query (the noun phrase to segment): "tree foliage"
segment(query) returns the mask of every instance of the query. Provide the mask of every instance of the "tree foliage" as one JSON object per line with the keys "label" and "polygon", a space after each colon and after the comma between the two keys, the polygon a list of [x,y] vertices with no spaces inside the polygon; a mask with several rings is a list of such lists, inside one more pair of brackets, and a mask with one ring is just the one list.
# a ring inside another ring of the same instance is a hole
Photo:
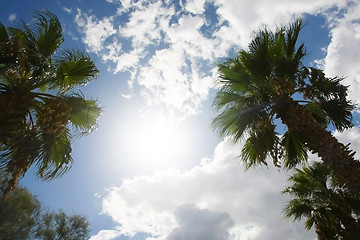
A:
{"label": "tree foliage", "polygon": [[356,239],[360,234],[360,199],[355,196],[341,186],[336,177],[327,165],[316,162],[311,166],[295,170],[295,173],[289,179],[292,185],[284,190],[283,192],[293,197],[286,206],[284,210],[287,218],[293,218],[294,221],[305,218],[305,228],[308,230],[315,226],[319,239]]}
{"label": "tree foliage", "polygon": [[11,240],[34,239],[36,235],[36,231],[37,225],[40,219],[42,209],[40,203],[27,189],[23,188],[19,188],[10,194],[6,200],[0,203],[0,240]]}
{"label": "tree foliage", "polygon": [[89,228],[89,222],[85,216],[77,214],[68,215],[63,212],[64,211],[52,212],[47,211],[41,204],[38,199],[25,188],[20,187],[10,193],[6,199],[0,203],[0,240],[72,240],[84,240],[88,238]]}
{"label": "tree foliage", "polygon": [[5,195],[16,186],[18,179],[22,177],[30,166],[35,165],[37,175],[42,179],[52,179],[60,176],[69,170],[73,161],[71,154],[71,141],[74,136],[81,136],[89,133],[96,128],[97,121],[100,115],[101,111],[95,100],[85,98],[77,88],[95,79],[98,73],[96,66],[87,54],[78,50],[63,50],[59,48],[63,41],[62,28],[58,18],[53,14],[47,11],[37,11],[33,17],[33,21],[29,24],[21,22],[19,27],[6,27],[0,23],[0,168],[8,177],[8,187],[3,191]]}
{"label": "tree foliage", "polygon": [[261,164],[267,165],[267,158],[272,157],[275,166],[282,166],[289,169],[307,161],[309,151],[317,153],[324,162],[329,165],[338,177],[340,182],[360,195],[360,180],[357,175],[360,170],[360,162],[354,159],[354,152],[336,140],[326,128],[331,124],[340,131],[352,127],[352,115],[355,105],[347,99],[347,87],[341,84],[342,78],[336,77],[332,78],[326,77],[322,70],[304,66],[302,61],[306,54],[304,44],[296,44],[302,25],[303,21],[299,20],[286,27],[279,28],[274,32],[265,29],[258,32],[252,40],[247,49],[240,50],[235,58],[229,58],[218,66],[220,89],[217,93],[213,104],[218,114],[212,121],[212,125],[221,136],[230,136],[236,142],[244,138],[246,139],[240,156],[247,168]]}
{"label": "tree foliage", "polygon": [[89,231],[88,227],[89,223],[86,217],[78,214],[74,214],[69,216],[64,213],[61,209],[58,213],[53,213],[55,212],[43,214],[42,217],[41,222],[38,223],[37,237],[42,240],[51,240],[55,239],[60,240],[83,240],[87,239]]}

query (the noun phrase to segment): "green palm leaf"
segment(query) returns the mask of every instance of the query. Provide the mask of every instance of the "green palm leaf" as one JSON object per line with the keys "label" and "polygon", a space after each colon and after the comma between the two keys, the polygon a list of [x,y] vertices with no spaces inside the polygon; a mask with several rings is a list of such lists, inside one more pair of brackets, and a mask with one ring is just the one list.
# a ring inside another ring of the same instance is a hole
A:
{"label": "green palm leaf", "polygon": [[37,170],[36,174],[43,179],[52,179],[63,175],[71,166],[73,160],[71,156],[71,141],[74,136],[79,136],[89,133],[95,129],[101,110],[94,99],[87,100],[80,94],[69,93],[73,88],[87,83],[97,77],[98,71],[94,63],[87,54],[77,50],[67,50],[59,51],[58,49],[63,40],[61,24],[55,15],[47,11],[39,11],[34,13],[34,20],[30,25],[22,21],[19,28],[5,28],[0,22],[0,125],[0,140],[1,144],[0,159],[0,167],[9,177],[8,185],[3,193],[4,197],[16,186],[17,182],[32,164],[36,163]]}
{"label": "green palm leaf", "polygon": [[341,131],[345,129],[349,128],[353,126],[352,119],[352,112],[355,108],[355,105],[351,101],[347,100],[347,93],[348,87],[341,84],[342,78],[326,78],[323,72],[318,69],[311,68],[308,74],[308,78],[311,84],[305,87],[305,93],[307,98],[312,100],[318,102],[318,105],[326,114],[328,121],[334,125],[337,129]]}
{"label": "green palm leaf", "polygon": [[260,165],[262,164],[267,165],[266,160],[274,149],[279,140],[275,131],[275,126],[270,122],[267,121],[263,122],[259,122],[259,124],[253,125],[251,129],[249,129],[249,136],[246,141],[242,150],[241,154],[242,160],[245,164],[246,168],[247,169],[253,166]]}
{"label": "green palm leaf", "polygon": [[36,34],[35,39],[36,39],[34,44],[38,53],[45,58],[51,57],[59,47],[62,42],[63,42],[62,29],[61,25],[57,17],[53,14],[48,11],[38,11],[34,13],[34,17],[37,21],[35,27],[36,28],[35,33]]}
{"label": "green palm leaf", "polygon": [[291,163],[302,161],[307,157],[306,151],[301,150],[304,146],[300,146],[298,141],[294,141],[294,138],[285,138],[285,141],[280,142],[278,134],[275,132],[273,124],[275,115],[271,108],[278,100],[282,95],[292,95],[296,84],[297,74],[300,64],[301,59],[305,54],[302,44],[297,50],[295,45],[301,26],[301,20],[288,27],[289,29],[282,28],[277,30],[275,34],[266,29],[259,32],[254,38],[249,45],[248,50],[240,50],[236,58],[227,60],[223,63],[218,65],[219,77],[219,82],[222,86],[215,98],[213,104],[216,111],[221,112],[212,120],[212,127],[216,129],[221,136],[230,136],[236,142],[248,133],[248,137],[242,150],[242,159],[248,167],[259,164],[266,164],[266,158],[272,155],[275,165],[278,165],[279,158],[283,158],[282,147],[278,147],[279,143],[285,143],[292,148],[287,150],[285,158],[290,157],[285,163],[286,168],[292,166]]}
{"label": "green palm leaf", "polygon": [[249,128],[251,124],[256,124],[261,120],[261,116],[265,114],[262,106],[248,107],[243,108],[236,106],[232,106],[223,111],[223,112],[213,119],[212,124],[213,128],[216,128],[221,136],[231,136],[234,141],[236,142],[242,138],[244,134]]}
{"label": "green palm leaf", "polygon": [[305,105],[305,110],[311,113],[311,114],[315,121],[324,127],[325,127],[330,123],[327,115],[323,108],[323,107],[319,106],[321,105],[317,102],[313,101],[308,103]]}
{"label": "green palm leaf", "polygon": [[86,100],[79,95],[74,95],[66,97],[66,101],[71,108],[70,117],[70,121],[75,128],[80,131],[80,135],[87,134],[91,132],[96,129],[97,123],[101,113],[101,108],[97,104],[96,100]]}
{"label": "green palm leaf", "polygon": [[0,24],[0,42],[1,46],[4,46],[9,41],[9,37],[5,27],[1,22]]}
{"label": "green palm leaf", "polygon": [[299,220],[303,217],[305,216],[309,218],[311,218],[311,213],[313,210],[313,208],[312,208],[309,200],[305,199],[293,199],[289,201],[284,210],[286,214],[285,217],[288,218],[292,217],[293,219],[293,221]]}
{"label": "green palm leaf", "polygon": [[316,162],[308,167],[303,167],[303,170],[296,169],[294,173],[288,180],[293,184],[282,192],[288,194],[293,197],[284,208],[285,218],[293,218],[294,221],[305,218],[305,227],[308,231],[315,225],[319,236],[326,236],[326,239],[352,239],[360,233],[359,221],[360,217],[359,207],[360,200],[349,192],[342,188],[333,173],[327,165]]}
{"label": "green palm leaf", "polygon": [[38,169],[37,174],[40,178],[45,179],[51,179],[62,176],[66,172],[68,171],[72,164],[73,160],[71,156],[71,138],[69,134],[69,130],[65,130],[62,135],[57,135],[43,133],[41,137],[42,142],[41,151],[37,159],[37,167]]}
{"label": "green palm leaf", "polygon": [[287,131],[284,135],[283,139],[282,140],[282,146],[284,146],[285,154],[284,162],[284,166],[287,168],[292,168],[296,166],[297,164],[306,162],[308,158],[307,149],[305,143],[301,141],[299,137],[296,135],[300,134],[298,132],[297,134],[292,131]]}
{"label": "green palm leaf", "polygon": [[41,144],[37,136],[37,132],[35,129],[31,129],[18,126],[16,130],[11,130],[12,138],[5,143],[1,145],[0,158],[0,167],[1,171],[8,175],[14,174],[17,170],[21,170],[21,174],[25,173],[22,168],[23,168],[24,163],[26,168],[34,162],[39,153],[39,148]]}
{"label": "green palm leaf", "polygon": [[94,79],[97,75],[98,71],[93,61],[91,61],[90,57],[83,53],[79,51],[72,51],[74,52],[66,51],[62,52],[62,56],[56,59],[56,63],[57,67],[56,72],[56,76],[52,83],[51,89],[52,88],[58,89],[62,91],[68,91],[72,88],[81,85],[83,85]]}
{"label": "green palm leaf", "polygon": [[226,88],[230,91],[235,91],[238,93],[245,92],[250,89],[249,88],[250,83],[251,85],[251,80],[246,70],[238,60],[239,59],[228,59],[227,62],[218,65],[219,69],[219,76],[222,80],[220,81],[224,84],[224,88]]}

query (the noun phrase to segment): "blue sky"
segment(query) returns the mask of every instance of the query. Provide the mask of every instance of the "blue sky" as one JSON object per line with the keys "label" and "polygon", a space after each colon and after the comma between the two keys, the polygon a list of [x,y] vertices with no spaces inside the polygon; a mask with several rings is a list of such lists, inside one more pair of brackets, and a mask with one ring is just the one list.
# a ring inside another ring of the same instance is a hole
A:
{"label": "blue sky", "polygon": [[[303,16],[306,25],[300,36],[307,49],[306,64],[322,68],[330,76],[346,76],[344,83],[349,86],[351,100],[358,102],[358,94],[360,87],[360,49],[360,5],[357,1],[337,0],[286,1],[282,0],[255,0],[251,1],[231,0],[162,1],[102,0],[66,0],[50,1],[2,0],[0,20],[5,26],[14,25],[21,19],[28,21],[31,11],[46,8],[57,15],[64,28],[65,43],[61,47],[85,49],[95,61],[100,71],[99,78],[81,89],[86,96],[96,98],[104,109],[98,128],[94,133],[73,142],[73,156],[75,160],[72,169],[60,179],[49,182],[41,182],[29,172],[21,182],[52,210],[63,209],[69,213],[77,212],[87,215],[91,223],[91,240],[130,239],[164,239],[168,240],[197,239],[238,239],[242,240],[259,239],[315,239],[315,233],[304,231],[302,223],[282,219],[282,209],[287,199],[279,193],[285,188],[288,174],[273,167],[252,169],[246,172],[237,158],[241,146],[235,146],[227,139],[221,139],[208,127],[214,114],[211,105],[216,89],[216,63],[229,56],[233,56],[236,49],[245,48],[256,30],[266,25],[272,29]],[[357,127],[342,133],[334,133],[344,143],[351,143],[354,150],[359,149],[360,132]]]}

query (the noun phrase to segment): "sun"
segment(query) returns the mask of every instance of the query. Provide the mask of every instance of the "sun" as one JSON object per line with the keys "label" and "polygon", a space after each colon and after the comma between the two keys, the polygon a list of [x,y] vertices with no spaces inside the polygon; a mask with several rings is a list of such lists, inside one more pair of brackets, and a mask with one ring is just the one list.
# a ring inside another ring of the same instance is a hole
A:
{"label": "sun", "polygon": [[186,144],[186,137],[187,133],[183,126],[177,121],[167,115],[160,112],[154,112],[156,113],[147,114],[139,117],[129,125],[130,129],[128,135],[127,147],[133,160],[144,167],[147,167],[153,169],[161,169],[171,167],[175,167],[179,160],[178,157],[182,155],[181,153],[184,149]]}

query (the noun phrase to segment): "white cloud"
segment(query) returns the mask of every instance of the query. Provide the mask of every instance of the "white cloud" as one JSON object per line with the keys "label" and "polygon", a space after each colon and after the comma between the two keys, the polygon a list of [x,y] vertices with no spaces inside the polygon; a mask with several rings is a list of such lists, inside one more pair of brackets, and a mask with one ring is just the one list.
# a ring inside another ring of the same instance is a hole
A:
{"label": "white cloud", "polygon": [[103,20],[99,20],[93,15],[89,16],[86,14],[82,13],[80,9],[77,9],[77,14],[75,18],[75,22],[83,29],[85,35],[83,38],[84,43],[95,53],[99,53],[102,49],[105,44],[104,43],[110,36],[116,33],[116,32],[112,24],[112,17],[106,18],[101,19]]}
{"label": "white cloud", "polygon": [[[111,217],[119,226],[108,232],[113,233],[117,236],[124,235],[133,236],[139,232],[145,232],[153,235],[147,240],[182,240],[189,239],[189,234],[196,236],[190,239],[204,239],[200,236],[205,236],[209,239],[206,234],[202,232],[204,228],[211,232],[211,236],[220,236],[213,239],[242,240],[261,240],[286,239],[298,240],[303,239],[316,239],[313,231],[307,232],[304,228],[302,222],[295,222],[283,219],[282,210],[288,198],[280,193],[288,184],[286,171],[279,171],[275,167],[250,169],[244,173],[244,168],[237,158],[240,152],[240,145],[234,146],[227,138],[216,147],[213,158],[203,158],[200,164],[187,171],[173,169],[157,172],[153,174],[124,179],[120,187],[111,187],[102,199],[103,205],[102,213]],[[340,133],[335,131],[334,136],[343,144],[352,143],[350,148],[354,150],[360,150],[360,128],[354,128]],[[100,232],[97,236],[107,233]],[[312,155],[311,159],[318,159]],[[197,225],[191,224],[195,220]],[[356,158],[360,158],[357,153]]]}
{"label": "white cloud", "polygon": [[142,91],[143,94],[149,103],[165,103],[170,108],[181,109],[185,115],[195,114],[197,110],[201,107],[200,103],[206,99],[208,91],[212,81],[208,76],[198,75],[197,71],[191,71],[198,66],[192,66],[197,63],[190,60],[187,61],[187,53],[181,48],[174,49],[172,48],[156,51],[155,55],[150,59],[148,64],[142,68],[138,75],[138,84],[144,87]]}
{"label": "white cloud", "polygon": [[[246,47],[254,31],[265,24],[271,27],[284,24],[305,13],[319,13],[328,12],[330,8],[339,9],[346,6],[347,0],[323,0],[293,1],[277,0],[271,1],[255,0],[250,3],[242,1],[230,0],[225,2],[220,0],[206,1],[180,1],[181,11],[175,11],[175,6],[169,1],[137,1],[123,0],[120,7],[114,16],[98,20],[95,15],[87,15],[79,10],[75,20],[83,33],[83,40],[93,52],[97,53],[104,61],[113,62],[116,66],[112,68],[114,72],[127,71],[131,73],[130,87],[139,85],[144,98],[151,103],[164,103],[169,107],[177,110],[186,115],[196,114],[207,97],[209,91],[213,86],[213,72],[218,58],[227,56],[232,48]],[[209,20],[209,15],[204,14],[210,4],[214,5],[216,10],[211,17],[218,20]],[[128,16],[127,22],[120,23],[114,20],[120,18],[124,13]],[[207,27],[211,30],[205,35],[200,28]],[[332,36],[342,35],[334,30]],[[168,54],[164,62],[163,58],[164,53]],[[107,1],[113,3],[119,3],[119,1]],[[330,46],[329,51],[331,57],[332,51]],[[196,84],[192,83],[195,78]]]}
{"label": "white cloud", "polygon": [[174,214],[179,227],[173,229],[169,236],[168,235],[167,240],[185,240],[189,239],[196,240],[225,240],[229,238],[229,229],[234,223],[229,214],[225,212],[217,212],[211,211],[207,209],[198,209],[195,205],[191,204],[184,204],[177,208]]}
{"label": "white cloud", "polygon": [[350,144],[349,148],[352,150],[357,150],[357,152],[355,155],[355,159],[356,159],[360,160],[360,128],[358,127],[353,127],[353,128],[346,130],[342,132],[335,131],[334,134],[334,135],[338,140],[340,142],[346,145],[350,143]]}
{"label": "white cloud", "polygon": [[[360,67],[359,63],[360,55],[360,48],[359,50],[360,42],[360,3],[351,3],[344,15],[342,12],[335,15],[328,15],[329,21],[332,26],[331,33],[331,42],[327,49],[327,55],[325,59],[325,73],[331,77],[337,76],[346,78],[342,83],[349,86],[349,97],[358,104],[360,100],[359,95],[360,89]],[[343,16],[339,15],[343,14]]]}
{"label": "white cloud", "polygon": [[186,10],[187,11],[194,14],[202,14],[204,10],[204,5],[206,1],[207,0],[189,0],[191,1],[186,1],[184,5],[183,6]]}
{"label": "white cloud", "polygon": [[[240,240],[253,239],[281,239],[283,235],[290,239],[308,239],[315,238],[313,232],[306,232],[301,223],[293,223],[289,220],[284,221],[282,217],[282,209],[287,198],[279,193],[285,188],[287,176],[284,172],[278,172],[275,168],[265,169],[256,169],[245,172],[241,164],[235,159],[239,154],[239,146],[233,146],[227,139],[216,147],[214,158],[210,159],[203,159],[202,163],[187,171],[171,170],[163,171],[148,175],[125,179],[120,187],[114,187],[108,190],[108,194],[103,198],[103,213],[112,217],[114,221],[121,225],[119,233],[131,236],[138,232],[144,232],[152,234],[154,239],[187,239],[176,237],[185,236],[192,230],[190,225],[185,225],[184,221],[191,222],[195,218],[199,221],[198,226],[211,226],[216,223],[221,223],[218,229],[213,229],[215,233],[225,237],[217,239],[236,239]],[[203,218],[207,214],[210,218]]]}
{"label": "white cloud", "polygon": [[10,14],[8,18],[9,21],[14,21],[16,18],[16,14],[14,13],[12,14]]}
{"label": "white cloud", "polygon": [[161,28],[159,27],[163,21],[169,22],[170,18],[174,13],[174,8],[166,8],[162,7],[161,1],[155,1],[154,3],[143,6],[138,8],[131,13],[129,20],[124,27],[119,27],[119,36],[131,38],[133,48],[144,48],[150,44],[154,44],[158,45],[161,38]]}
{"label": "white cloud", "polygon": [[272,28],[286,24],[299,17],[305,14],[315,14],[322,13],[335,6],[339,8],[344,7],[347,0],[296,0],[292,1],[282,0],[267,1],[261,0],[255,0],[251,1],[251,4],[245,1],[230,0],[225,2],[221,0],[214,0],[215,4],[219,7],[217,11],[221,21],[227,21],[230,25],[220,29],[219,33],[216,37],[222,40],[227,48],[228,48],[234,45],[237,47],[245,47],[251,38],[253,32],[266,25]]}
{"label": "white cloud", "polygon": [[100,231],[99,232],[99,233],[91,237],[89,240],[111,240],[117,237],[119,234],[117,230],[102,230]]}
{"label": "white cloud", "polygon": [[71,13],[72,11],[72,9],[71,8],[63,7],[63,10],[67,12],[67,13]]}

